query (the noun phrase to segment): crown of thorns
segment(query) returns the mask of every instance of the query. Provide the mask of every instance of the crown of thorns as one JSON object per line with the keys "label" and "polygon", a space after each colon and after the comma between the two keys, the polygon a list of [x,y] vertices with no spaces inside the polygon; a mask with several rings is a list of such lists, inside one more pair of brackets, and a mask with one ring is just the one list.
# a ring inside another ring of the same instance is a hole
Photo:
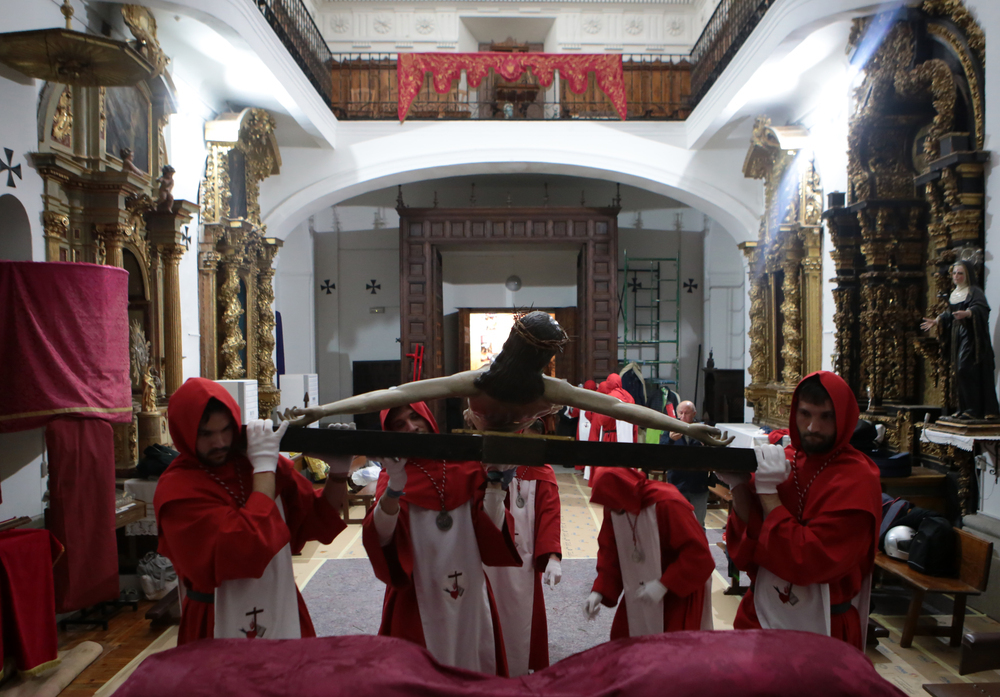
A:
{"label": "crown of thorns", "polygon": [[524,340],[528,344],[537,348],[548,351],[562,351],[564,346],[569,342],[569,338],[565,331],[558,324],[561,336],[553,339],[543,339],[533,335],[529,329],[524,325],[523,320],[527,312],[515,313],[512,331]]}

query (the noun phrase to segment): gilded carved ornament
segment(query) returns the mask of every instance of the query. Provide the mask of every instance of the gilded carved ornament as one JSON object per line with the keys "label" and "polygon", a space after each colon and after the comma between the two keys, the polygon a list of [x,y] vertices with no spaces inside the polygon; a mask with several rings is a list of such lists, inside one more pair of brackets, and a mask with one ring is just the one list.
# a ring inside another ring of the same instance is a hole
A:
{"label": "gilded carved ornament", "polygon": [[154,71],[151,77],[155,77],[163,72],[169,63],[169,59],[164,53],[157,39],[157,26],[155,18],[149,10],[142,6],[130,4],[124,4],[121,9],[123,19],[136,41],[137,50],[154,66]]}
{"label": "gilded carved ornament", "polygon": [[51,132],[51,138],[55,141],[67,147],[72,147],[73,107],[71,87],[65,86],[60,95],[52,121]]}

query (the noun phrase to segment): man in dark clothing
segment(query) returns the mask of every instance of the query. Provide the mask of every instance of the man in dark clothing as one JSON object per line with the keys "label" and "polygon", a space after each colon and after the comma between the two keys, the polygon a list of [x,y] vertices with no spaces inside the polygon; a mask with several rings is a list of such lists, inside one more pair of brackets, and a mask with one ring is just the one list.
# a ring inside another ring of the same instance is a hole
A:
{"label": "man in dark clothing", "polygon": [[[707,509],[708,492],[712,476],[710,472],[679,470],[670,470],[667,474],[667,481],[675,486],[678,490],[694,507],[696,516],[704,528]],[[668,432],[660,435],[660,445],[670,445],[703,446],[701,442],[678,432]],[[695,423],[696,415],[695,405],[690,401],[681,401],[677,408],[677,417],[686,423]]]}

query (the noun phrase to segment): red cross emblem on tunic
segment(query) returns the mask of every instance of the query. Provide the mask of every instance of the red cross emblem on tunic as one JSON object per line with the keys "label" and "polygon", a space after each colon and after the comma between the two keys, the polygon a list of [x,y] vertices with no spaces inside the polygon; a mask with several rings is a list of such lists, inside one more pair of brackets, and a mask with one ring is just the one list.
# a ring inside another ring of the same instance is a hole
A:
{"label": "red cross emblem on tunic", "polygon": [[259,624],[257,620],[257,615],[262,613],[265,611],[255,607],[252,611],[246,613],[246,615],[251,617],[250,629],[240,629],[248,639],[263,638],[267,628]]}
{"label": "red cross emblem on tunic", "polygon": [[453,599],[457,599],[463,595],[465,590],[464,587],[460,586],[457,579],[463,574],[457,570],[447,578],[454,580],[452,586],[444,588],[444,592],[448,593]]}

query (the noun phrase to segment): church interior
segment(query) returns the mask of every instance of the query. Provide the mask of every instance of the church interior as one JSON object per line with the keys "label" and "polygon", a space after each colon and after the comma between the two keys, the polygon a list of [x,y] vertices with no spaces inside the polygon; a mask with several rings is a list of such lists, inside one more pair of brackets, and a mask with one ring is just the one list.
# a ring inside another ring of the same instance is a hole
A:
{"label": "church interior", "polygon": [[[1000,218],[995,218],[992,138],[999,130],[1000,73],[986,69],[987,43],[1000,40],[1000,4],[993,0],[473,0],[442,4],[419,0],[138,0],[4,0],[0,21],[0,307],[0,543],[1,695],[44,683],[52,695],[125,695],[133,672],[177,646],[178,594],[144,587],[157,558],[157,461],[174,446],[167,403],[187,379],[201,377],[223,383],[248,422],[388,388],[491,366],[519,312],[547,311],[570,339],[545,372],[574,385],[638,374],[639,403],[672,416],[682,399],[742,448],[777,441],[795,419],[795,386],[817,370],[837,374],[853,391],[885,496],[934,511],[960,533],[955,577],[917,586],[900,563],[876,558],[865,655],[880,680],[907,695],[1000,694],[1000,431],[993,352],[998,343]],[[372,574],[360,523],[376,503],[374,483],[351,488],[342,512],[348,527],[331,543],[309,542],[292,560],[296,582],[320,637],[377,634],[385,585]],[[608,641],[612,609],[589,623],[579,611],[594,580],[602,515],[580,468],[556,466],[564,580],[545,591],[552,665]],[[703,527],[715,563],[710,593],[715,632],[731,632],[749,580],[725,550],[730,489],[713,484]],[[963,349],[943,327],[960,285],[955,268],[986,311]],[[48,577],[47,612],[19,614],[16,584],[37,588],[35,573]],[[429,403],[442,433],[465,429],[462,399]],[[577,438],[579,415],[560,410],[545,427],[553,434]],[[297,452],[292,459],[303,476],[320,483],[323,466]],[[378,431],[378,413],[324,418]],[[43,641],[56,641],[61,662],[32,659]],[[43,549],[20,547],[31,530],[48,530]],[[644,448],[666,440],[651,429],[638,430]]]}

